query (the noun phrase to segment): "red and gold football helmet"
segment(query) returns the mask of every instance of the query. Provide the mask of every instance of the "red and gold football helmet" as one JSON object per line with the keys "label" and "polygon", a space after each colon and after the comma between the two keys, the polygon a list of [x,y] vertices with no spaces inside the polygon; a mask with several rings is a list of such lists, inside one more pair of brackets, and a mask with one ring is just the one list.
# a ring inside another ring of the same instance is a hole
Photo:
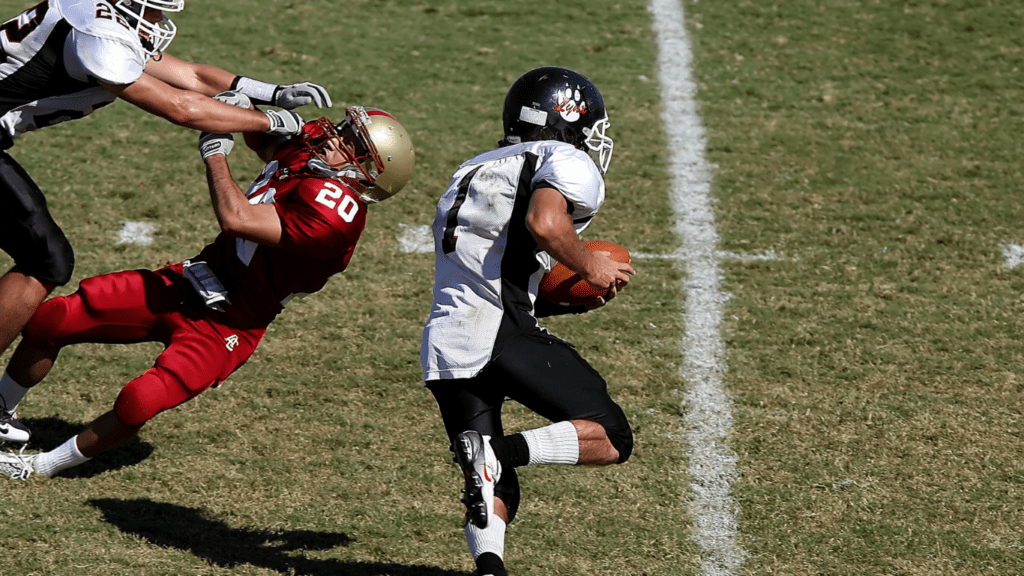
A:
{"label": "red and gold football helmet", "polygon": [[[336,126],[325,116],[309,124],[304,131],[303,138],[307,151],[323,165],[336,172],[338,177],[355,189],[367,203],[377,203],[398,193],[410,181],[415,165],[415,151],[408,132],[394,116],[380,109],[360,106],[347,108],[345,120]],[[333,142],[344,158],[343,162],[330,163],[327,159],[326,152]]]}

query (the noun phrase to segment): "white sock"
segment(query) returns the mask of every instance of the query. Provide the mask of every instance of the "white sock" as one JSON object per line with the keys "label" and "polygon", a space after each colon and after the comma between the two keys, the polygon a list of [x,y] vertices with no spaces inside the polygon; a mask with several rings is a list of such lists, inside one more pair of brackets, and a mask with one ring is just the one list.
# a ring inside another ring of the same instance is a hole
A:
{"label": "white sock", "polygon": [[471,522],[467,523],[465,531],[466,539],[472,556],[475,561],[481,555],[488,552],[493,553],[503,559],[505,529],[507,524],[498,516],[491,514],[488,519],[487,528],[481,529]]}
{"label": "white sock", "polygon": [[575,427],[570,421],[564,421],[540,428],[521,432],[529,448],[529,465],[576,465],[579,460],[579,438]]}
{"label": "white sock", "polygon": [[0,395],[8,411],[14,413],[21,401],[29,389],[21,386],[5,371],[2,377],[0,377]]}
{"label": "white sock", "polygon": [[39,454],[35,460],[34,466],[36,473],[50,477],[63,470],[83,463],[91,459],[85,456],[78,450],[76,441],[77,435],[53,450]]}

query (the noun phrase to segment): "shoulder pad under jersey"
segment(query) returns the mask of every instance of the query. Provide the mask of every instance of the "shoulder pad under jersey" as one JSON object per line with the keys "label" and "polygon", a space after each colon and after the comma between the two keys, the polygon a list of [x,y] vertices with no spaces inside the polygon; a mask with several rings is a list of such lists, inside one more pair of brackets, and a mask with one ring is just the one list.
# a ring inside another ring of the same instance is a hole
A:
{"label": "shoulder pad under jersey", "polygon": [[[54,3],[62,17],[66,21],[77,31],[102,38],[118,41],[142,50],[141,41],[136,32],[125,25],[118,23],[114,18],[117,14],[111,5],[103,0],[55,0]],[[112,18],[102,18],[97,15],[108,10]]]}

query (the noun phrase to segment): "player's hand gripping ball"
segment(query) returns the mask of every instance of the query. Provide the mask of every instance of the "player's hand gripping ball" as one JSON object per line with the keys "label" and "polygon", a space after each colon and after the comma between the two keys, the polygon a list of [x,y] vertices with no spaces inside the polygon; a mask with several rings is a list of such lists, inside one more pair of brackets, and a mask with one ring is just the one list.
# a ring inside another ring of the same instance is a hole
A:
{"label": "player's hand gripping ball", "polygon": [[[596,297],[602,296],[603,292],[597,290],[584,280],[577,274],[562,264],[558,263],[542,278],[539,288],[539,296],[549,301],[562,304],[575,305],[581,305],[593,302]],[[623,263],[630,263],[630,256],[628,251],[623,247],[611,242],[595,240],[584,242],[585,247],[591,252],[602,251],[609,252],[613,260]]]}

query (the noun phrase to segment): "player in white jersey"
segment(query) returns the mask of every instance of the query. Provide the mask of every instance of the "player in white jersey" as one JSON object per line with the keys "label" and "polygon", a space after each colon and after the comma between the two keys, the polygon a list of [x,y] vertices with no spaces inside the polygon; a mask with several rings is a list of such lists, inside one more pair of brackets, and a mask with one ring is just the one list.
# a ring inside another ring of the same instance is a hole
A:
{"label": "player in white jersey", "polygon": [[[433,228],[436,262],[433,306],[422,337],[421,360],[426,385],[436,398],[455,457],[465,476],[466,538],[480,575],[504,576],[504,529],[516,514],[520,493],[515,467],[533,464],[605,465],[627,461],[634,442],[626,415],[608,394],[606,381],[568,344],[540,327],[536,317],[565,313],[580,313],[606,304],[636,271],[631,266],[612,260],[607,253],[589,252],[579,238],[606,199],[603,175],[611,158],[612,140],[604,133],[609,125],[601,94],[587,78],[566,68],[548,67],[528,71],[513,84],[505,99],[503,119],[505,137],[498,149],[474,157],[459,167],[439,202]],[[605,294],[586,306],[565,307],[538,299],[538,285],[553,260],[561,262]],[[500,407],[507,396],[553,422],[550,426],[504,436]]]}
{"label": "player in white jersey", "polygon": [[[216,133],[257,132],[286,136],[299,133],[304,122],[289,109],[313,102],[319,107],[332,105],[325,89],[309,82],[279,86],[240,76],[212,66],[188,63],[164,53],[177,29],[163,13],[183,10],[185,0],[43,0],[0,26],[0,247],[12,257],[16,265],[0,279],[0,354],[14,341],[36,308],[55,287],[69,282],[75,261],[72,247],[49,213],[43,193],[24,169],[6,152],[23,133],[83,117],[119,98],[180,126]],[[0,439],[28,441],[28,433],[9,408],[18,402],[0,392]],[[216,101],[211,96],[233,88],[251,97],[254,102],[274,105],[286,110],[242,109]]]}

